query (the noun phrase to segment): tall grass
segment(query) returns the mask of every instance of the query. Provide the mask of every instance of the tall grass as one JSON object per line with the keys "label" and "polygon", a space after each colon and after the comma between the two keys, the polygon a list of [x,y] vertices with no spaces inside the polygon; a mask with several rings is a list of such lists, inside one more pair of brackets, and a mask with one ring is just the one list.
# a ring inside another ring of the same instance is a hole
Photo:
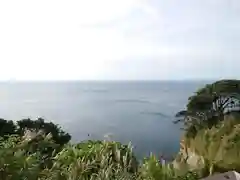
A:
{"label": "tall grass", "polygon": [[[133,153],[131,145],[123,145],[117,142],[111,141],[87,141],[76,144],[69,144],[64,147],[63,150],[55,154],[53,153],[51,157],[43,157],[42,150],[54,145],[49,136],[40,138],[39,135],[30,140],[21,138],[17,136],[12,136],[0,140],[0,179],[3,180],[78,180],[111,180],[115,179],[120,180],[157,180],[188,179],[195,178],[195,175],[189,174],[183,177],[177,177],[171,164],[162,165],[154,155],[147,158],[146,157],[140,165]],[[51,162],[51,166],[49,166],[49,162]],[[36,151],[33,151],[33,146]]]}

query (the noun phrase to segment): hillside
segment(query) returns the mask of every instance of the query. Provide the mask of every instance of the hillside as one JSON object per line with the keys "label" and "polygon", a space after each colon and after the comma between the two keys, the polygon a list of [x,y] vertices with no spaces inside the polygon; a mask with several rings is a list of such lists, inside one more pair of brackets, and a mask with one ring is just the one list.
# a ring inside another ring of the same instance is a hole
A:
{"label": "hillside", "polygon": [[236,117],[237,115],[228,115],[223,122],[220,122],[217,126],[207,129],[200,130],[194,138],[184,137],[182,139],[180,152],[178,154],[174,162],[174,167],[183,173],[190,170],[198,171],[202,175],[204,176],[218,172],[225,172],[233,170],[240,172],[240,151],[239,153],[240,145],[240,118]]}

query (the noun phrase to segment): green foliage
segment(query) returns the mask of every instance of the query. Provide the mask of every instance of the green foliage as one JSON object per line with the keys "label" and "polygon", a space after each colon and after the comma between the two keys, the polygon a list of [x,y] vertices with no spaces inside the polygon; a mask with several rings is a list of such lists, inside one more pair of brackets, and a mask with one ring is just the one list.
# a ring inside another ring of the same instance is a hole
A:
{"label": "green foliage", "polygon": [[[176,176],[173,168],[170,164],[164,165],[160,164],[155,156],[152,155],[144,160],[142,164],[139,165],[132,151],[130,144],[128,146],[119,144],[121,143],[110,141],[88,141],[73,145],[68,145],[57,154],[52,157],[53,165],[49,168],[42,154],[42,149],[55,146],[54,141],[52,141],[50,135],[46,136],[40,134],[29,140],[27,140],[18,136],[11,136],[0,141],[0,179],[3,180],[69,180],[110,180],[114,179],[121,180],[153,180],[162,179],[167,180],[184,179],[188,180],[193,178],[194,176],[188,174],[185,176]],[[35,152],[31,151],[33,145],[35,148]]]}
{"label": "green foliage", "polygon": [[158,162],[160,161],[154,156],[152,154],[149,158],[145,158],[141,167],[140,168],[140,177],[141,179],[158,180],[159,178],[164,179],[172,179],[175,177],[175,173],[172,166],[170,164],[164,165]]}
{"label": "green foliage", "polygon": [[197,172],[190,172],[192,171],[189,172],[186,174],[182,176],[179,176],[174,179],[178,180],[195,180],[200,179],[200,178]]}
{"label": "green foliage", "polygon": [[[38,120],[25,119],[18,121],[15,124],[13,121],[9,121],[2,119],[0,119],[0,135],[3,139],[2,140],[6,139],[10,135],[19,135],[20,137],[24,137],[30,139],[35,139],[31,141],[31,146],[29,146],[28,151],[29,152],[40,152],[45,162],[48,161],[48,166],[50,167],[52,163],[51,164],[51,160],[53,153],[55,153],[60,152],[64,145],[68,143],[70,141],[71,137],[68,133],[64,132],[59,126],[51,122],[46,122],[41,118],[36,119]],[[42,137],[41,135],[39,136],[39,134],[46,136],[50,134],[51,134],[51,138],[52,144],[51,146],[44,147],[44,148],[38,145],[38,137],[41,141]],[[42,165],[46,165],[47,164],[42,163]],[[37,138],[32,138],[36,136]]]}
{"label": "green foliage", "polygon": [[[34,180],[40,178],[41,174],[41,167],[42,159],[41,152],[37,151],[33,153],[29,152],[29,150],[32,146],[31,142],[22,140],[20,137],[14,136],[10,136],[12,137],[6,138],[3,142],[3,138],[0,144],[0,179],[3,180],[13,180],[30,179]],[[48,146],[46,145],[50,143],[49,139],[44,139],[40,141],[38,141],[38,146],[43,148]]]}
{"label": "green foliage", "polygon": [[[239,172],[240,170],[240,120],[239,122],[240,116],[240,80],[223,80],[210,84],[209,84],[197,91],[194,95],[190,97],[185,110],[179,112],[175,117],[182,118],[175,122],[183,122],[185,132],[184,135],[184,141],[188,151],[199,156],[204,167],[196,167],[199,175],[203,177],[210,175],[216,172],[224,172],[232,170]],[[188,153],[184,152],[178,156],[176,160],[184,165],[190,165],[188,161],[184,162],[185,158],[188,158]],[[181,155],[185,153],[185,156]]]}
{"label": "green foliage", "polygon": [[130,146],[124,146],[119,143],[114,142],[102,141],[86,141],[88,142],[83,142],[76,145],[70,145],[63,150],[55,158],[55,162],[51,170],[51,171],[55,172],[55,176],[62,179],[86,179],[97,178],[102,177],[102,179],[112,179],[116,177],[120,173],[124,173],[129,175],[133,175],[137,170],[137,162],[135,157],[134,157]]}
{"label": "green foliage", "polygon": [[36,119],[38,120],[25,119],[14,122],[10,120],[10,121],[2,119],[0,119],[0,137],[3,137],[16,134],[16,135],[23,136],[25,135],[26,130],[37,132],[41,131],[46,135],[50,133],[51,133],[52,139],[55,143],[61,146],[68,143],[70,141],[71,137],[68,133],[64,132],[59,126],[51,122],[45,122],[44,119],[40,118]]}
{"label": "green foliage", "polygon": [[178,113],[177,117],[183,117],[184,127],[186,131],[185,137],[189,148],[203,158],[205,168],[194,171],[189,171],[189,167],[186,160],[182,161],[180,156],[177,157],[177,161],[181,162],[182,168],[181,172],[173,168],[172,163],[161,164],[157,158],[153,155],[144,159],[142,163],[139,163],[133,153],[131,145],[123,145],[120,143],[112,141],[85,141],[78,144],[68,144],[71,138],[69,134],[65,132],[58,126],[50,122],[46,122],[40,118],[35,121],[28,119],[20,120],[16,124],[11,121],[0,119],[0,179],[3,180],[91,180],[110,180],[114,179],[133,180],[195,180],[217,172],[224,172],[230,170],[240,171],[240,123],[235,118],[226,120],[226,111],[230,106],[239,104],[240,90],[240,81],[236,80],[223,80],[206,86],[198,91],[190,97],[187,105],[187,109]]}
{"label": "green foliage", "polygon": [[14,123],[12,122],[14,121],[9,121],[2,119],[0,119],[0,137],[3,137],[7,135],[11,135],[15,134],[16,130],[16,127]]}
{"label": "green foliage", "polygon": [[204,129],[200,130],[194,138],[190,138],[189,148],[200,156],[204,158],[205,164],[205,169],[202,169],[206,175],[210,175],[216,172],[224,172],[234,170],[240,172],[240,128],[239,120],[232,120],[227,118],[222,122],[217,125],[219,126],[215,126],[209,129]]}
{"label": "green foliage", "polygon": [[17,122],[18,129],[17,130],[17,134],[21,135],[20,136],[24,135],[26,129],[28,129],[33,130],[39,132],[37,131],[43,130],[44,133],[47,134],[51,133],[52,137],[52,139],[55,143],[60,145],[61,146],[62,146],[70,141],[71,137],[68,133],[64,132],[59,126],[51,122],[45,122],[44,119],[40,118],[38,118],[38,119],[34,121],[30,119],[25,119],[18,121]]}
{"label": "green foliage", "polygon": [[240,80],[222,80],[216,82],[212,84],[208,84],[203,88],[197,91],[193,96],[189,97],[189,100],[185,110],[177,113],[176,117],[181,118],[181,119],[175,122],[184,122],[184,128],[188,137],[192,137],[194,138],[199,130],[204,129],[210,128],[218,124],[219,122],[224,120],[224,115],[232,110],[230,108],[239,107],[240,101]]}

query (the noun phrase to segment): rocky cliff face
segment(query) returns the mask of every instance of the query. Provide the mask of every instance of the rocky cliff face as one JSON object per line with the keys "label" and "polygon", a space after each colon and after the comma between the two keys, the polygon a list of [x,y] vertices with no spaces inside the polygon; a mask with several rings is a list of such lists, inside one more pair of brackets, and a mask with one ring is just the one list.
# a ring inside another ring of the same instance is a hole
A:
{"label": "rocky cliff face", "polygon": [[[183,169],[190,170],[201,169],[205,167],[210,165],[209,169],[214,166],[215,169],[224,170],[240,169],[240,160],[239,162],[240,156],[239,152],[240,146],[240,122],[236,115],[232,114],[233,115],[226,115],[223,121],[216,126],[214,126],[210,129],[204,129],[198,132],[198,133],[194,139],[187,139],[183,137],[180,143],[180,149],[178,154],[173,164],[176,169]],[[205,164],[205,159],[206,161],[207,164]]]}
{"label": "rocky cliff face", "polygon": [[180,149],[176,159],[174,160],[173,165],[175,169],[183,170],[184,168],[187,172],[187,170],[193,170],[201,168],[205,167],[204,166],[204,158],[201,156],[200,156],[189,147],[187,145],[184,141],[183,139],[180,144]]}

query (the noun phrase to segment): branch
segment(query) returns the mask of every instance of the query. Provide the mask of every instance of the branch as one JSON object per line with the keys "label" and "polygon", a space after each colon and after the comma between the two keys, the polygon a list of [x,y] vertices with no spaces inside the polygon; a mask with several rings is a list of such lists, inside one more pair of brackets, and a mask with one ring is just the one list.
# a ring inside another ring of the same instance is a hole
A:
{"label": "branch", "polygon": [[220,107],[223,109],[227,107],[230,103],[227,103],[231,98],[228,97],[222,104]]}

